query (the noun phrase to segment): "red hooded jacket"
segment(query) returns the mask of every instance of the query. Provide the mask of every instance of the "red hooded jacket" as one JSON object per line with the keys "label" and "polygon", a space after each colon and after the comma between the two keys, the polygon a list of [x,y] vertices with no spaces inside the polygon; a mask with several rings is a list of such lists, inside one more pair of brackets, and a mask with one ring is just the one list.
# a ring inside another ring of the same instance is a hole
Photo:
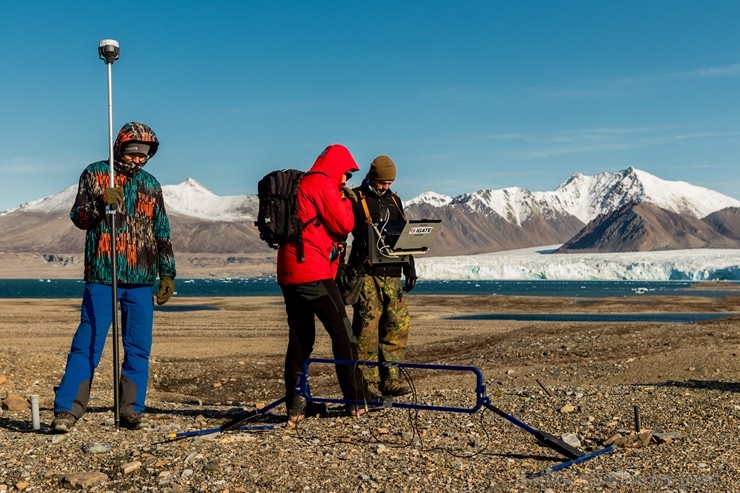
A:
{"label": "red hooded jacket", "polygon": [[360,171],[358,166],[347,148],[338,144],[328,147],[321,153],[309,171],[302,179],[298,191],[298,218],[304,223],[315,217],[319,217],[319,222],[313,221],[302,232],[305,262],[298,262],[297,241],[287,242],[279,248],[277,262],[277,280],[279,285],[292,285],[335,278],[338,266],[337,245],[353,230],[354,218],[351,200],[342,198],[340,189],[343,183],[342,178],[345,173]]}

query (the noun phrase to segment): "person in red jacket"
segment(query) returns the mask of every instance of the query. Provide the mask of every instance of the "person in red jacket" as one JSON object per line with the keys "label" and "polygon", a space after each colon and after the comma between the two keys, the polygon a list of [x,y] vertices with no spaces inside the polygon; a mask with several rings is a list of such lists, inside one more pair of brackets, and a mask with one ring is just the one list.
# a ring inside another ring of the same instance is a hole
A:
{"label": "person in red jacket", "polygon": [[[289,329],[289,339],[286,353],[284,374],[287,412],[290,421],[296,422],[305,418],[306,398],[295,391],[305,362],[311,355],[316,337],[315,316],[319,319],[331,338],[334,360],[357,360],[357,344],[340,294],[334,280],[338,268],[340,252],[346,238],[353,228],[354,220],[350,189],[344,185],[353,172],[360,170],[346,146],[336,144],[329,146],[320,154],[311,168],[302,178],[297,194],[298,218],[305,226],[300,240],[289,241],[279,247],[277,262],[277,281],[281,288],[285,303]],[[341,390],[346,400],[362,401],[374,397],[369,394],[367,384],[358,366],[337,364],[336,371]],[[352,404],[349,408],[350,415],[357,416],[367,411],[367,407]],[[299,241],[302,241],[303,259],[299,258]]]}

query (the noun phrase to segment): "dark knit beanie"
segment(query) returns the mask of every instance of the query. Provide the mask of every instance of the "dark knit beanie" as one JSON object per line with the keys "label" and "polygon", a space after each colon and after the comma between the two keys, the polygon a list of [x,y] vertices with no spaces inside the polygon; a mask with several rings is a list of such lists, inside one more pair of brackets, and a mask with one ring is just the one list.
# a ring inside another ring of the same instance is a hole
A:
{"label": "dark knit beanie", "polygon": [[385,155],[380,155],[372,161],[368,175],[371,180],[378,181],[394,181],[396,177],[396,167],[391,158]]}

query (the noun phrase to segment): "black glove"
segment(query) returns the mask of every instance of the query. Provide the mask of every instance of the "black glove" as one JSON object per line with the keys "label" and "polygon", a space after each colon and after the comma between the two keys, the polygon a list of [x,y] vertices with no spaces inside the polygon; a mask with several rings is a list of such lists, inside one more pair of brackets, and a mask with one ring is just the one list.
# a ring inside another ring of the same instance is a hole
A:
{"label": "black glove", "polygon": [[123,203],[124,199],[124,192],[122,188],[116,188],[110,187],[105,189],[103,196],[103,201],[105,205],[109,206],[113,209],[117,209],[117,207]]}
{"label": "black glove", "polygon": [[403,289],[405,292],[409,292],[414,288],[416,283],[417,277],[415,266],[415,262],[413,256],[409,256],[409,263],[403,265],[403,274],[405,278],[405,283]]}
{"label": "black glove", "polygon": [[405,284],[403,288],[404,292],[410,292],[415,286],[417,278],[415,277],[406,277],[405,280]]}
{"label": "black glove", "polygon": [[354,191],[350,188],[344,185],[341,189],[343,199],[344,198],[348,198],[353,201],[355,202],[357,201],[357,197]]}
{"label": "black glove", "polygon": [[175,290],[175,284],[173,279],[168,277],[162,277],[160,281],[158,290],[156,294],[156,300],[158,305],[163,305],[170,299],[173,294]]}

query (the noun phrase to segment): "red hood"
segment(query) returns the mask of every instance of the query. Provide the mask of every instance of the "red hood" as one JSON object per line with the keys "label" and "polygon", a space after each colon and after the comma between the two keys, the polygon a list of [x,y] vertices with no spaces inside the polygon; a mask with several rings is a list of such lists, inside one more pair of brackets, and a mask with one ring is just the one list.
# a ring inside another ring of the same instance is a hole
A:
{"label": "red hood", "polygon": [[316,172],[320,172],[330,177],[339,184],[342,182],[342,177],[345,173],[350,172],[354,173],[360,170],[349,150],[341,144],[335,144],[329,146],[320,154],[309,171]]}

